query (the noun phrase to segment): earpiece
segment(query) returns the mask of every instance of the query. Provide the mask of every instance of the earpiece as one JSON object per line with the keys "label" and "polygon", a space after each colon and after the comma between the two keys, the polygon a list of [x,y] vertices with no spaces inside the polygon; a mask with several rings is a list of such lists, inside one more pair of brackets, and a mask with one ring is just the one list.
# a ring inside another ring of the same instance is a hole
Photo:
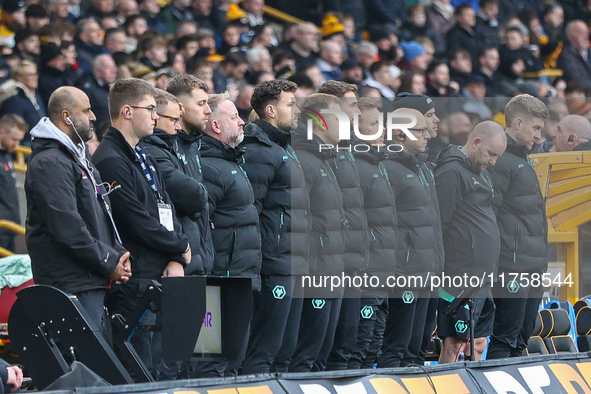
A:
{"label": "earpiece", "polygon": [[403,141],[407,140],[406,139],[406,135],[405,133],[401,131],[398,135],[399,138]]}
{"label": "earpiece", "polygon": [[69,124],[73,126],[73,123],[69,116],[67,116],[66,119],[69,123]]}
{"label": "earpiece", "polygon": [[126,115],[130,116],[131,114],[132,113],[128,110],[127,109]]}
{"label": "earpiece", "polygon": [[573,142],[574,140],[573,136],[571,134],[568,138],[568,142]]}

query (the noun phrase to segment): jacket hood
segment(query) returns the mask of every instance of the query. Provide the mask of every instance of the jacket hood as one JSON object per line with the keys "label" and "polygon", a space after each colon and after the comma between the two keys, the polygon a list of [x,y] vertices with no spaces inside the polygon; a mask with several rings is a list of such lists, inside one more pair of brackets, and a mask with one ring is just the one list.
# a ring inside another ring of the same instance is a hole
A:
{"label": "jacket hood", "polygon": [[31,131],[31,137],[36,138],[47,139],[56,141],[67,148],[73,155],[77,159],[82,162],[85,157],[85,145],[82,143],[75,145],[69,137],[52,123],[48,117],[43,117],[35,127]]}
{"label": "jacket hood", "polygon": [[258,133],[262,133],[266,135],[268,139],[274,142],[284,148],[291,142],[291,133],[283,131],[267,122],[259,119],[253,123],[249,123],[244,126],[245,133],[245,137],[250,136],[254,136],[258,138],[263,142]]}
{"label": "jacket hood", "polygon": [[234,162],[239,163],[245,151],[242,147],[238,147],[234,148],[229,145],[210,136],[204,133],[200,152],[202,157],[220,158],[225,160]]}
{"label": "jacket hood", "polygon": [[203,133],[196,133],[190,134],[183,130],[180,130],[176,137],[179,139],[185,141],[188,143],[193,143],[199,140],[203,137]]}
{"label": "jacket hood", "polygon": [[[403,151],[398,152],[388,153],[388,159],[397,162],[414,171],[418,168],[427,160],[428,156],[426,153],[420,153],[416,155],[412,155]],[[458,152],[462,155],[465,156],[462,152]]]}
{"label": "jacket hood", "polygon": [[320,145],[325,143],[321,138],[314,134],[313,139],[309,140],[307,137],[307,131],[306,127],[303,123],[299,122],[297,128],[293,131],[292,138],[292,147],[297,150],[301,150],[308,151],[312,153],[317,157],[322,160],[328,160],[337,156],[333,149],[320,149]]}
{"label": "jacket hood", "polygon": [[447,163],[454,162],[454,161],[458,162],[465,167],[476,174],[480,174],[479,172],[473,165],[467,156],[460,148],[460,146],[454,145],[450,145],[441,151],[437,157],[437,165],[441,166]]}
{"label": "jacket hood", "polygon": [[177,135],[172,135],[168,134],[161,129],[155,128],[152,135],[144,138],[145,141],[164,148],[171,149],[173,148]]}
{"label": "jacket hood", "polygon": [[[514,140],[509,134],[506,134],[507,140],[507,146],[506,150],[511,153],[519,157],[527,158],[528,151],[527,148],[523,145]],[[535,144],[532,149],[534,153],[537,148],[537,144]]]}

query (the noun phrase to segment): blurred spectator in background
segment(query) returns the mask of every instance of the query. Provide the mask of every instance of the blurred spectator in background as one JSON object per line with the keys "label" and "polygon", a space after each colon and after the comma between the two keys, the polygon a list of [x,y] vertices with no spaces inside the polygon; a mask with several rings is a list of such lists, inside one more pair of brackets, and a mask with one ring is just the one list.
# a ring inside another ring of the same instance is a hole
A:
{"label": "blurred spectator in background", "polygon": [[343,55],[342,46],[335,42],[331,41],[323,41],[319,53],[320,57],[317,61],[316,64],[320,70],[323,76],[322,84],[329,80],[342,81],[342,76],[340,66],[343,60]]}
{"label": "blurred spectator in background", "polygon": [[125,31],[122,27],[106,30],[104,37],[104,46],[111,54],[117,52],[125,52],[126,48],[127,37]]}
{"label": "blurred spectator in background", "polygon": [[357,47],[354,54],[357,61],[361,65],[365,79],[370,76],[369,69],[376,60],[378,56],[378,48],[375,43],[368,41],[362,41]]}
{"label": "blurred spectator in background", "polygon": [[431,97],[455,97],[459,94],[455,89],[449,86],[450,80],[450,73],[449,68],[445,62],[437,60],[430,64],[427,70],[427,74],[429,82],[426,87],[426,94]]}
{"label": "blurred spectator in background", "polygon": [[14,38],[15,32],[26,26],[25,9],[26,4],[24,0],[5,0],[2,5],[2,10],[0,24],[0,44],[13,48],[15,43]]}
{"label": "blurred spectator in background", "polygon": [[453,52],[458,49],[464,49],[471,55],[471,59],[476,59],[479,51],[482,44],[474,29],[476,22],[476,17],[474,9],[468,5],[463,4],[455,8],[454,13],[456,24],[447,34],[447,55],[451,57]]}
{"label": "blurred spectator in background", "polygon": [[37,33],[42,27],[50,23],[49,13],[46,8],[46,7],[40,4],[31,4],[27,9],[25,13],[26,21],[27,28]]}
{"label": "blurred spectator in background", "polygon": [[315,53],[318,49],[318,32],[316,27],[313,23],[305,22],[298,25],[296,30],[294,39],[288,48],[294,55],[296,63],[296,69],[297,69],[306,64],[313,64],[319,56]]}
{"label": "blurred spectator in background", "polygon": [[455,25],[456,23],[454,16],[454,7],[450,4],[451,0],[433,0],[433,2],[425,8],[425,12],[429,25],[433,26],[436,32],[445,38],[447,34]]}
{"label": "blurred spectator in background", "polygon": [[394,79],[389,66],[386,62],[382,61],[378,61],[373,64],[370,68],[371,77],[364,81],[364,85],[372,87],[378,90],[383,97],[393,100],[395,96],[395,93],[392,87],[394,83]]}
{"label": "blurred spectator in background", "polygon": [[589,90],[591,87],[591,58],[589,48],[589,29],[585,22],[580,20],[576,20],[569,23],[566,28],[566,35],[568,42],[562,50],[557,62],[558,67],[564,71],[564,77],[567,81],[571,80],[575,80]]}
{"label": "blurred spectator in background", "polygon": [[177,27],[178,23],[182,21],[193,20],[193,16],[190,10],[191,0],[174,0],[164,8],[161,13],[161,18],[170,33],[174,32]]}
{"label": "blurred spectator in background", "polygon": [[52,93],[59,87],[68,85],[68,79],[66,74],[67,60],[66,56],[63,53],[61,47],[52,42],[50,42],[41,46],[41,65],[39,75],[39,94],[45,107],[46,108]]}
{"label": "blurred spectator in background", "polygon": [[499,10],[498,0],[480,0],[480,10],[477,14],[475,29],[476,34],[479,38],[481,46],[486,46],[497,47],[500,45],[499,32],[499,23],[497,19]]}
{"label": "blurred spectator in background", "polygon": [[29,60],[37,63],[39,61],[40,49],[40,40],[38,34],[32,30],[28,28],[17,31],[15,35],[15,48],[13,52],[17,54],[21,60]]}
{"label": "blurred spectator in background", "polygon": [[[27,60],[23,60],[11,71],[15,82],[14,87],[14,95],[3,102],[0,108],[0,114],[16,114],[22,117],[26,121],[29,126],[28,131],[36,125],[42,117],[46,116],[46,109],[37,91],[39,80],[36,64]],[[22,142],[25,146],[30,146],[31,138],[28,132]]]}
{"label": "blurred spectator in background", "polygon": [[496,87],[497,83],[495,76],[497,70],[500,64],[500,58],[499,53],[496,47],[487,47],[482,50],[478,59],[479,65],[478,69],[473,73],[480,76],[484,79],[486,87],[486,97],[493,97],[499,95]]}
{"label": "blurred spectator in background", "polygon": [[97,127],[101,127],[104,123],[108,123],[110,119],[109,115],[107,99],[110,85],[117,79],[117,67],[111,55],[103,54],[95,58],[92,71],[88,72],[82,77],[78,83],[78,87],[88,95],[94,113],[96,117],[96,122]]}
{"label": "blurred spectator in background", "polygon": [[359,87],[364,79],[363,71],[361,66],[355,59],[349,58],[344,61],[340,66],[342,77],[344,82],[356,85]]}
{"label": "blurred spectator in background", "polygon": [[[80,67],[83,71],[88,71],[92,69],[92,63],[95,57],[101,54],[109,54],[108,50],[103,45],[103,32],[99,24],[95,20],[89,19],[82,19],[77,24],[77,35],[74,40],[78,54],[78,60]],[[110,1],[108,0],[99,0],[102,1]]]}
{"label": "blurred spectator in background", "polygon": [[[98,22],[100,22],[103,18],[116,17],[116,15],[114,12],[114,0],[91,0],[90,4],[90,8],[83,13],[83,19],[92,19]],[[81,6],[85,6],[87,5],[81,2]]]}
{"label": "blurred spectator in background", "polygon": [[407,20],[401,27],[398,33],[398,37],[401,42],[410,41],[414,41],[419,37],[425,37],[430,39],[433,44],[435,52],[434,54],[439,57],[444,55],[446,50],[445,43],[441,35],[435,29],[433,25],[427,23],[426,15],[423,6],[416,4],[407,8]]}
{"label": "blurred spectator in background", "polygon": [[458,84],[452,87],[458,91],[460,91],[468,80],[469,76],[472,72],[472,60],[471,56],[469,52],[463,49],[456,49],[449,57],[449,62],[450,76],[451,80]]}
{"label": "blurred spectator in background", "polygon": [[[20,116],[13,114],[8,114],[0,118],[0,220],[7,220],[21,225],[16,184],[16,175],[13,164],[12,152],[19,145],[29,128],[27,124]],[[15,242],[14,244],[15,233],[3,228],[0,231],[0,247],[15,252]]]}
{"label": "blurred spectator in background", "polygon": [[167,27],[162,20],[160,15],[161,9],[159,4],[157,0],[138,0],[138,8],[141,14],[146,18],[148,25],[149,30],[154,30],[159,32],[165,35],[168,31]]}

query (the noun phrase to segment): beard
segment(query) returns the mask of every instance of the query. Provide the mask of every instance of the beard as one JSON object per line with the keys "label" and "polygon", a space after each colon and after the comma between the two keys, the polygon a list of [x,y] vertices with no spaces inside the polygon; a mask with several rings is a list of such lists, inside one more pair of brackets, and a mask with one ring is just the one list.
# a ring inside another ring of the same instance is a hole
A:
{"label": "beard", "polygon": [[82,140],[82,142],[86,142],[92,139],[94,131],[94,127],[92,122],[87,123],[89,124],[84,124],[78,121],[78,122],[73,123],[75,124],[75,131],[79,136]]}

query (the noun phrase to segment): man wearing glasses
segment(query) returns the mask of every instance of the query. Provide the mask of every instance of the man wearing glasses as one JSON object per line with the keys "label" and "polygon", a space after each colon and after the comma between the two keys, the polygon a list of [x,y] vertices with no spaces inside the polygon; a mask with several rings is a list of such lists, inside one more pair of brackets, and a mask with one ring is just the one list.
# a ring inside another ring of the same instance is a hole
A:
{"label": "man wearing glasses", "polygon": [[[140,139],[152,135],[159,118],[155,99],[156,91],[148,82],[133,78],[117,80],[111,87],[108,99],[109,110],[112,124],[92,159],[95,165],[111,188],[110,194],[113,210],[113,218],[120,232],[124,247],[131,252],[134,259],[132,266],[133,281],[113,286],[105,300],[111,314],[118,313],[127,318],[134,309],[138,300],[154,279],[159,281],[161,277],[184,276],[184,267],[191,262],[191,251],[187,237],[181,234],[179,225],[160,170],[155,160],[144,152],[139,143]],[[156,355],[160,352],[149,327],[156,324],[157,316],[149,312],[142,320],[142,324],[133,337],[132,342],[144,362],[156,379],[166,378],[168,373],[163,374],[163,365]]]}
{"label": "man wearing glasses", "polygon": [[181,129],[179,100],[171,94],[156,88],[157,94],[155,98],[159,119],[152,135],[144,138],[140,141],[140,146],[157,161],[159,169],[162,175],[168,193],[176,210],[176,216],[181,226],[183,233],[188,237],[192,252],[196,254],[200,247],[200,232],[197,221],[200,213],[207,203],[205,186],[186,173],[186,165],[176,152],[178,134]]}
{"label": "man wearing glasses", "polygon": [[[397,216],[397,229],[396,276],[416,277],[420,276],[425,279],[430,275],[436,275],[440,273],[443,263],[443,247],[441,235],[441,228],[434,176],[427,156],[425,152],[430,136],[426,120],[421,111],[409,108],[399,108],[393,113],[408,113],[417,116],[417,124],[408,131],[413,134],[414,139],[399,130],[393,138],[395,142],[403,147],[403,151],[389,154],[384,163],[394,193]],[[430,293],[429,288],[416,286],[409,281],[409,286],[402,289],[393,289],[389,301],[389,310],[381,356],[378,362],[379,367],[398,367],[419,363],[418,358],[423,339],[423,330],[427,321],[427,313]],[[413,301],[409,302],[408,293],[413,292]],[[413,100],[406,100],[406,104],[413,104]]]}

